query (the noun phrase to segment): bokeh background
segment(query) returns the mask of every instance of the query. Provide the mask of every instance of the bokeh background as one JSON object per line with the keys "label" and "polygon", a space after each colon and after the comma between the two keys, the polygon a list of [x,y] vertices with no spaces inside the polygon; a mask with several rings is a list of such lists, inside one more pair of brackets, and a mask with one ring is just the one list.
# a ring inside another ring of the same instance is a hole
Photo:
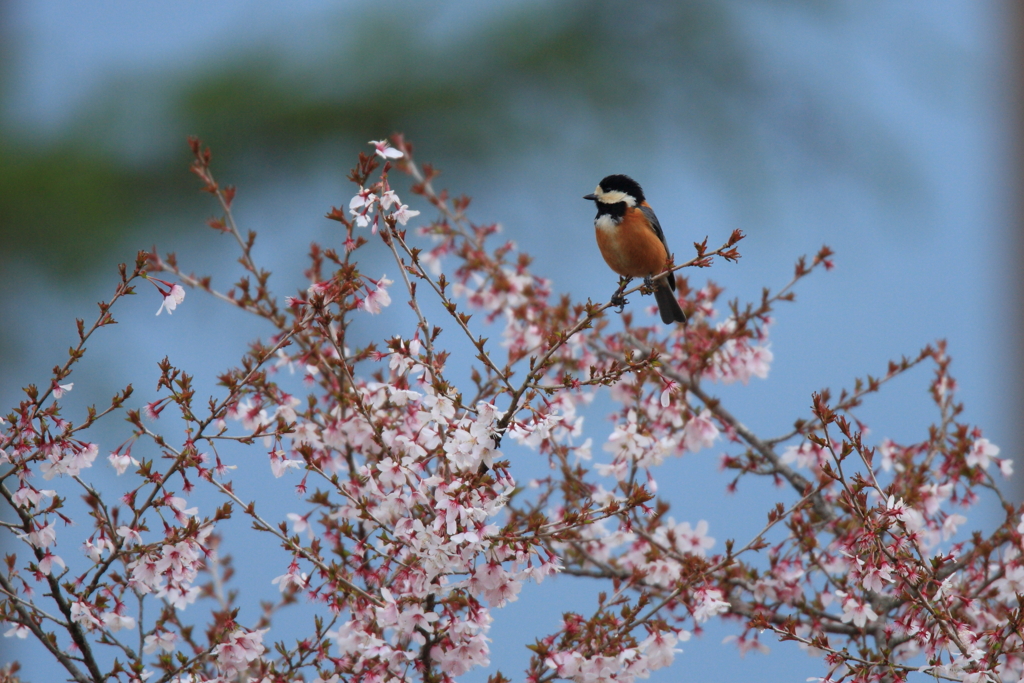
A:
{"label": "bokeh background", "polygon": [[[273,270],[280,294],[304,287],[302,265],[309,242],[339,243],[337,226],[321,217],[353,195],[344,176],[367,141],[401,130],[416,144],[417,158],[442,168],[442,185],[475,198],[470,212],[478,222],[500,221],[505,235],[535,257],[534,270],[578,299],[606,300],[616,284],[592,243],[592,205],[579,199],[608,173],[628,173],[641,181],[679,259],[706,235],[716,245],[737,227],[747,233],[741,263],[691,275],[698,285],[709,277],[743,301],[788,281],[795,258],[827,244],[837,251],[835,270],[800,286],[796,303],[781,309],[771,335],[775,360],[768,380],[720,391],[743,421],[766,435],[780,434],[808,411],[812,390],[842,387],[937,339],[947,338],[966,418],[1015,459],[1021,421],[1018,71],[1020,17],[1015,2],[839,0],[588,2],[581,1],[315,2],[293,3],[0,0],[0,402],[9,407],[29,382],[44,382],[74,340],[74,317],[90,319],[116,282],[116,264],[155,244],[224,288],[239,275],[231,242],[203,225],[216,210],[188,172],[187,134],[212,146],[218,179],[240,186],[235,215],[243,229],[259,231],[256,260]],[[139,404],[154,397],[157,360],[166,354],[197,377],[201,393],[216,393],[214,374],[236,362],[246,342],[267,329],[192,292],[173,317],[153,318],[160,298],[143,290],[120,311],[121,327],[102,333],[75,376],[73,398],[85,406],[134,381]],[[750,537],[776,492],[751,486],[742,497],[727,499],[715,452],[674,462],[669,474],[693,487],[673,503],[676,519],[708,519],[717,539]],[[773,653],[738,658],[717,626],[685,647],[678,663],[696,681],[803,680],[824,670],[791,645],[768,642]],[[554,628],[563,609],[589,610],[590,588],[569,588],[564,581],[525,589],[521,599],[495,615],[493,664],[515,679],[526,661],[525,642]],[[926,394],[930,371],[919,371],[894,383],[859,414],[877,437],[920,441],[934,416]],[[21,657],[29,680],[52,680],[57,673],[22,644],[5,641],[4,659]],[[367,321],[366,336],[380,338],[411,328],[386,315]],[[117,447],[128,430],[106,426],[100,449]],[[598,441],[611,429],[598,411],[587,423]],[[240,576],[240,586],[268,592],[269,577]],[[995,510],[975,511],[968,527],[991,527]],[[381,253],[365,270],[395,273]],[[234,549],[236,566],[256,568],[243,547]],[[677,680],[677,668],[658,680]]]}

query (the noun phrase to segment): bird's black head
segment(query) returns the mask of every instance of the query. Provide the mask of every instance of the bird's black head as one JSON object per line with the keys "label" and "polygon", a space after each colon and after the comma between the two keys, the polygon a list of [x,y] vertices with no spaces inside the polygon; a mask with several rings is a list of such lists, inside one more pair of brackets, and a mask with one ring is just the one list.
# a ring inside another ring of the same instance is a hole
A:
{"label": "bird's black head", "polygon": [[606,177],[600,182],[599,186],[605,193],[609,194],[617,192],[622,192],[632,197],[638,205],[645,200],[645,197],[642,188],[636,181],[627,175],[619,174],[614,174]]}
{"label": "bird's black head", "polygon": [[623,203],[629,206],[637,206],[645,200],[642,188],[637,182],[628,176],[620,174],[605,176],[592,194],[583,198],[593,200],[600,205],[613,205]]}

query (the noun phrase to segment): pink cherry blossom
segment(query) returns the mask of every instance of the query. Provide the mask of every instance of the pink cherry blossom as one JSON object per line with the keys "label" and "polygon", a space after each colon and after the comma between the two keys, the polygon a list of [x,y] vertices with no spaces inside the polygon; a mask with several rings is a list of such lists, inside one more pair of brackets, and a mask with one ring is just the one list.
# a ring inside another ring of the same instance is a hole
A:
{"label": "pink cherry blossom", "polygon": [[159,650],[169,653],[175,651],[178,638],[176,633],[169,631],[158,631],[145,637],[144,653],[151,654]]}
{"label": "pink cherry blossom", "polygon": [[262,643],[263,635],[270,629],[262,629],[254,631],[246,631],[242,629],[237,629],[228,636],[227,640],[216,646],[213,651],[217,667],[228,677],[233,678],[247,669],[252,662],[260,658],[265,649]]}
{"label": "pink cherry blossom", "polygon": [[370,140],[369,144],[374,145],[376,154],[385,159],[392,159],[401,158],[404,156],[402,152],[390,146],[387,140]]}
{"label": "pink cherry blossom", "polygon": [[34,507],[39,507],[44,498],[53,498],[56,494],[56,490],[39,490],[23,483],[11,497],[12,501],[19,507],[27,507],[30,505]]}
{"label": "pink cherry blossom", "polygon": [[852,623],[858,627],[864,627],[868,622],[872,622],[878,619],[878,615],[867,603],[860,600],[841,591],[837,591],[836,595],[843,600],[842,604],[843,612],[841,616],[841,621],[845,623]]}
{"label": "pink cherry blossom", "polygon": [[384,275],[379,280],[375,281],[375,288],[367,293],[360,306],[364,310],[372,314],[379,314],[383,308],[389,306],[391,302],[391,298],[386,288],[394,283]]}
{"label": "pink cherry blossom", "polygon": [[26,535],[21,537],[26,539],[30,545],[36,548],[43,549],[50,547],[56,543],[56,528],[54,523],[50,522],[44,525],[36,525],[33,530]]}
{"label": "pink cherry blossom", "polygon": [[698,623],[702,623],[717,615],[726,611],[729,607],[729,603],[723,600],[724,595],[721,590],[714,588],[701,588],[694,592],[694,601],[695,605],[693,613],[694,620]]}
{"label": "pink cherry blossom", "polygon": [[394,212],[393,216],[398,223],[403,226],[407,224],[408,220],[417,216],[420,215],[420,211],[409,209],[408,205],[403,204]]}
{"label": "pink cherry blossom", "polygon": [[123,454],[115,452],[108,455],[108,460],[117,472],[118,476],[122,475],[127,469],[129,465],[139,466],[139,462],[127,452]]}
{"label": "pink cherry blossom", "polygon": [[26,639],[30,633],[30,629],[24,625],[15,623],[10,626],[4,634],[4,637],[10,637],[14,636],[20,639]]}
{"label": "pink cherry blossom", "polygon": [[185,297],[185,290],[179,284],[174,284],[169,291],[164,296],[156,315],[160,315],[163,311],[167,311],[169,315],[181,304]]}
{"label": "pink cherry blossom", "polygon": [[719,435],[719,431],[711,419],[711,412],[705,408],[698,415],[694,415],[686,424],[684,430],[683,447],[690,452],[696,452],[712,446]]}
{"label": "pink cherry blossom", "polygon": [[58,556],[54,555],[48,550],[44,552],[44,557],[40,560],[38,565],[40,573],[47,576],[51,574],[53,565],[58,565],[63,569],[67,567],[63,559]]}
{"label": "pink cherry blossom", "polygon": [[135,620],[133,617],[124,615],[121,613],[124,609],[123,605],[119,605],[119,609],[104,613],[101,617],[104,626],[113,632],[123,629],[135,629]]}
{"label": "pink cherry blossom", "polygon": [[966,458],[966,463],[970,466],[979,466],[982,470],[987,470],[993,458],[999,454],[1000,449],[985,438],[980,438],[974,442]]}

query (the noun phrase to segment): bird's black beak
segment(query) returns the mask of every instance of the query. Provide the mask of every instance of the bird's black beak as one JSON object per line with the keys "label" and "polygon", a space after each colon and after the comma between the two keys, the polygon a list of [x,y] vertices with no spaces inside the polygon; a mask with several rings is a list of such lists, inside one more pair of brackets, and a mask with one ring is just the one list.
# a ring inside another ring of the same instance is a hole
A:
{"label": "bird's black beak", "polygon": [[588,200],[596,200],[597,198],[595,194],[589,194],[584,196],[583,195],[583,199]]}

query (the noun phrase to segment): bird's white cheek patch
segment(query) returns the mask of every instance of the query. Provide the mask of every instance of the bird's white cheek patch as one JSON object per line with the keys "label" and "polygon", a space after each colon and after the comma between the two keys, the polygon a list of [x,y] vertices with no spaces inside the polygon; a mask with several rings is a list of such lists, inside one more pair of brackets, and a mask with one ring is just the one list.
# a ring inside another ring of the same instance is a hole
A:
{"label": "bird's white cheek patch", "polygon": [[613,191],[607,192],[599,191],[595,193],[597,196],[599,201],[606,204],[615,204],[624,202],[629,206],[636,206],[636,200],[630,195],[621,191]]}
{"label": "bird's white cheek patch", "polygon": [[595,227],[600,230],[607,232],[614,232],[617,227],[618,227],[619,221],[607,214],[602,214],[595,219]]}

